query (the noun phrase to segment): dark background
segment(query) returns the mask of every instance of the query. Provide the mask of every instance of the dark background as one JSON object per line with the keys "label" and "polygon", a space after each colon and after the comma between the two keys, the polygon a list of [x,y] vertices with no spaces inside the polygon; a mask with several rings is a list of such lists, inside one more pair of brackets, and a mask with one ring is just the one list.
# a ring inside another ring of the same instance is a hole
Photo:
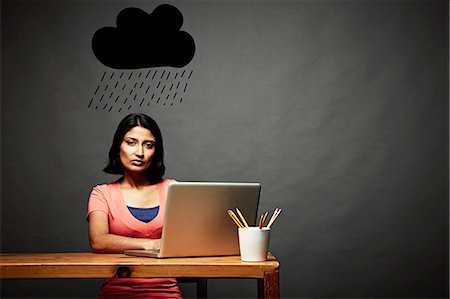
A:
{"label": "dark background", "polygon": [[[449,1],[171,1],[184,15],[183,29],[192,35],[196,44],[195,58],[183,69],[163,68],[157,71],[193,72],[182,100],[169,105],[148,100],[146,106],[104,108],[94,93],[104,75],[118,76],[114,70],[102,65],[91,51],[91,38],[96,30],[105,26],[114,26],[117,13],[124,8],[134,6],[149,12],[163,2],[141,1],[1,1],[1,252],[54,252],[89,251],[85,216],[88,197],[92,186],[117,179],[102,172],[114,131],[119,121],[129,112],[144,112],[155,118],[161,127],[165,141],[167,176],[179,180],[240,181],[258,181],[262,183],[260,212],[280,207],[284,210],[273,228],[270,249],[281,262],[281,296],[287,298],[321,298],[400,297],[415,298],[448,297],[448,211],[448,79]],[[95,298],[102,280],[2,281],[1,297]],[[256,296],[256,284],[253,280],[215,279],[208,284],[211,298]],[[125,72],[136,76],[143,69]],[[192,295],[188,284],[186,296]],[[91,98],[98,102],[89,106]]]}

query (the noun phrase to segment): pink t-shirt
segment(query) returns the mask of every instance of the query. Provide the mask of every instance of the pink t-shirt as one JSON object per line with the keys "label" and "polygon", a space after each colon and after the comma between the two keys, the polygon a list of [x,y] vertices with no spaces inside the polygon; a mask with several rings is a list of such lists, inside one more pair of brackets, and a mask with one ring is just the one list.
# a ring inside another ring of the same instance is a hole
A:
{"label": "pink t-shirt", "polygon": [[[119,181],[108,184],[99,185],[93,188],[89,198],[87,215],[94,211],[100,211],[104,212],[108,215],[109,227],[109,233],[131,237],[156,239],[161,238],[164,213],[165,209],[168,184],[175,180],[165,179],[157,185],[159,194],[160,204],[158,215],[148,223],[143,222],[134,217],[128,209],[125,203]],[[175,279],[169,278],[111,278],[105,280],[99,298],[181,298],[179,288]]]}

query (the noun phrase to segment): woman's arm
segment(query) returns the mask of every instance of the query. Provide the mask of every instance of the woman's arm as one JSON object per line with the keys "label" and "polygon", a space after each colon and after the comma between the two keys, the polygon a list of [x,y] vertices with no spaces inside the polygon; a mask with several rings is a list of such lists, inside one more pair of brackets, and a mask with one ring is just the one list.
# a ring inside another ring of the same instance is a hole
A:
{"label": "woman's arm", "polygon": [[159,249],[160,245],[160,239],[134,238],[111,234],[109,233],[108,216],[107,214],[101,211],[93,211],[88,215],[89,225],[89,238],[91,247],[93,252],[112,253],[122,253],[126,250],[133,249]]}

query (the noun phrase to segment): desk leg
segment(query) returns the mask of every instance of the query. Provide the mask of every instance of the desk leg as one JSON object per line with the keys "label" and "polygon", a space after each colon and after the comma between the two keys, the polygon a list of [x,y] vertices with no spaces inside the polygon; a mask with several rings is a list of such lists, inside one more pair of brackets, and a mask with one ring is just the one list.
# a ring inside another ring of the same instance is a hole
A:
{"label": "desk leg", "polygon": [[205,278],[198,278],[197,281],[197,298],[207,298],[207,279]]}
{"label": "desk leg", "polygon": [[263,298],[267,299],[272,298],[280,298],[279,283],[279,273],[278,268],[277,270],[269,272],[265,272],[264,274],[264,278],[262,279],[258,279],[258,298]]}

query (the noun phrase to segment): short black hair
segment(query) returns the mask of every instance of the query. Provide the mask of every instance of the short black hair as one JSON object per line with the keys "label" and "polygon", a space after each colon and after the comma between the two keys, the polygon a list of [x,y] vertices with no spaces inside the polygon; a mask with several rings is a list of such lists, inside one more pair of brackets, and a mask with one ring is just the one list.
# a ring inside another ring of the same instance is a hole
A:
{"label": "short black hair", "polygon": [[121,121],[118,126],[114,135],[113,141],[109,151],[109,161],[107,166],[102,170],[105,172],[111,174],[124,174],[124,169],[120,157],[120,147],[126,133],[136,126],[143,127],[151,131],[151,132],[155,138],[155,151],[150,165],[144,173],[151,183],[157,183],[161,181],[165,171],[165,167],[163,161],[164,153],[162,135],[157,122],[147,115],[143,114],[129,114],[123,119]]}

